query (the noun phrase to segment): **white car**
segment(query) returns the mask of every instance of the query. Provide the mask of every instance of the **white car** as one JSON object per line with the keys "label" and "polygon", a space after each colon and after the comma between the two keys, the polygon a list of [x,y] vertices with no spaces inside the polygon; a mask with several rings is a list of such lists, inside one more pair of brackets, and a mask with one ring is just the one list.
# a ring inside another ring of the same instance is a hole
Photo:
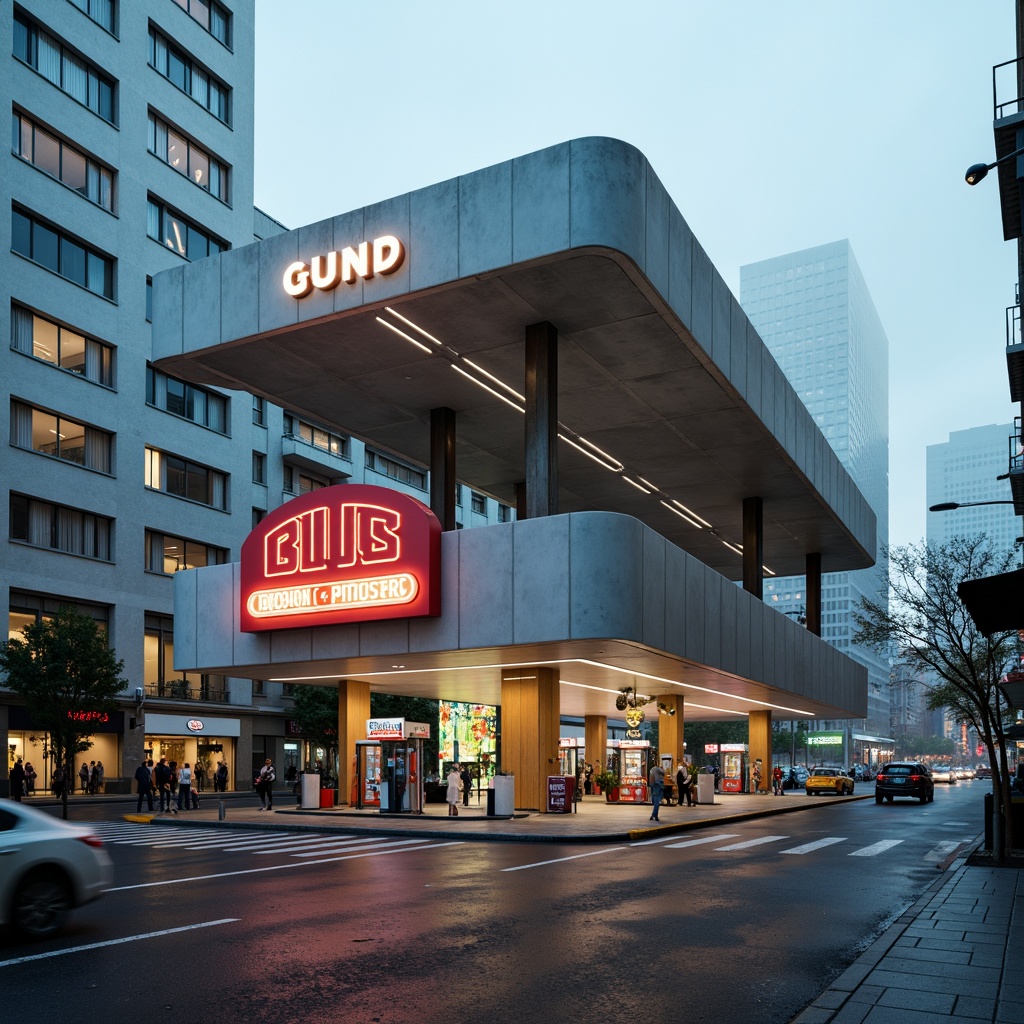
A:
{"label": "white car", "polygon": [[99,838],[86,828],[70,824],[15,801],[4,801],[0,808],[0,925],[11,925],[26,937],[41,938],[54,934],[64,925],[70,909],[94,900],[112,884],[112,863]]}
{"label": "white car", "polygon": [[941,765],[931,766],[931,775],[934,782],[941,783],[955,784],[958,780],[955,771],[948,766]]}

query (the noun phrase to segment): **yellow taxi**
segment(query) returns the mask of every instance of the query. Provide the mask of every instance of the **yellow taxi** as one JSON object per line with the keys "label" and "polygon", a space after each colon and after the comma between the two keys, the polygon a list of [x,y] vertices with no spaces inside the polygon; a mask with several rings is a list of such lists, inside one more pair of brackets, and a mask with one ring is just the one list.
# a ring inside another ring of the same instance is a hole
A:
{"label": "yellow taxi", "polygon": [[833,793],[837,795],[854,794],[854,779],[844,774],[840,769],[834,768],[818,767],[812,769],[805,783],[806,794],[810,796],[820,793]]}

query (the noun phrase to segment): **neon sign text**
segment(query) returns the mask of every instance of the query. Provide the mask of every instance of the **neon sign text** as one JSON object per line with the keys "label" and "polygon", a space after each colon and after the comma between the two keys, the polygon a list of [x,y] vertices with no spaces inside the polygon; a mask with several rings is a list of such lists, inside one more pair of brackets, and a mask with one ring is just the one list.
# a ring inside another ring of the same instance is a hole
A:
{"label": "neon sign text", "polygon": [[394,235],[383,235],[370,242],[364,241],[354,248],[350,246],[313,257],[309,264],[299,261],[291,263],[285,270],[282,283],[286,293],[295,298],[302,298],[308,295],[315,289],[327,291],[334,289],[341,283],[352,284],[361,279],[370,279],[377,275],[387,275],[397,271],[404,261],[405,250],[401,241]]}

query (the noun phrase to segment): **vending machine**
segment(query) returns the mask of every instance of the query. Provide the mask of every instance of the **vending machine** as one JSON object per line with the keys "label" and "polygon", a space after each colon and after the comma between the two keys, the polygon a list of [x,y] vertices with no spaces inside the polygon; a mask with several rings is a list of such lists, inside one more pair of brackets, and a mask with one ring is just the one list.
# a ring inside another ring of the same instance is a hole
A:
{"label": "vending machine", "polygon": [[622,740],[619,744],[619,802],[646,802],[648,798],[647,773],[650,744],[648,740]]}
{"label": "vending machine", "polygon": [[721,766],[720,791],[724,793],[741,793],[746,791],[746,776],[747,746],[742,744],[720,744]]}

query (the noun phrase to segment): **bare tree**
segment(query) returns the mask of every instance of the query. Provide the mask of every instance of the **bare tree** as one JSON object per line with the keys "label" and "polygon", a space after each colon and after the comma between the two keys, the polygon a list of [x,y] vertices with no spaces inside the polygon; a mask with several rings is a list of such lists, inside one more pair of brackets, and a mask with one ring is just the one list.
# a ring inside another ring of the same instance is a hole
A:
{"label": "bare tree", "polygon": [[986,637],[980,633],[956,592],[960,582],[992,575],[1014,568],[1014,554],[994,552],[984,534],[975,538],[957,537],[943,544],[916,544],[888,549],[890,599],[888,607],[865,597],[853,615],[858,628],[855,641],[886,655],[898,649],[902,657],[922,667],[931,707],[948,706],[959,722],[973,725],[986,748],[993,775],[993,859],[1003,862],[1013,846],[1009,776],[1004,730],[1011,722],[1011,709],[998,685],[1010,660],[1017,654],[1017,634],[1013,630]]}

